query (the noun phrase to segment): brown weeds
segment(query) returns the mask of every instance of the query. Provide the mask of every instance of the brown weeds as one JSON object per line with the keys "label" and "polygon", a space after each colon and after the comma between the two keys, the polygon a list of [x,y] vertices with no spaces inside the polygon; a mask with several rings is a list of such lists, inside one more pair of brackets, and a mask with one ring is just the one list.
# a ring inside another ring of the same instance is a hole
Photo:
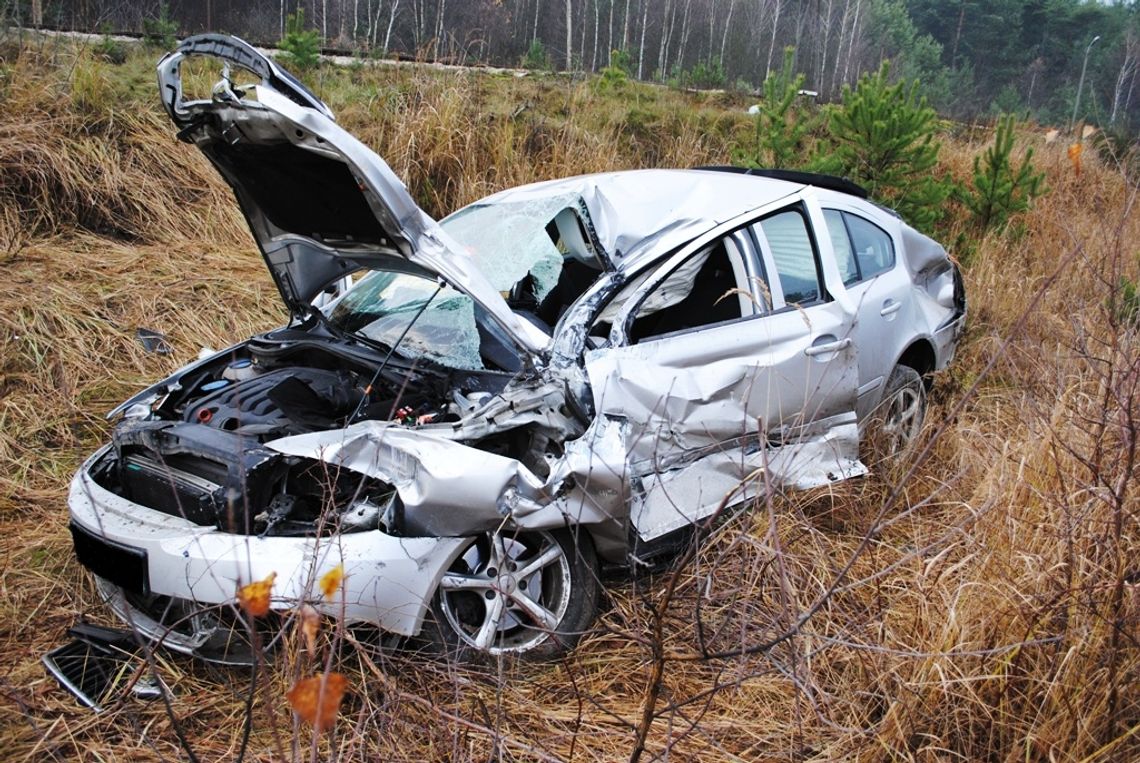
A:
{"label": "brown weeds", "polygon": [[[248,708],[252,720],[248,759],[435,760],[612,760],[628,758],[643,738],[642,760],[1130,760],[1140,755],[1140,542],[1137,531],[1136,440],[1140,414],[1140,330],[1114,307],[1120,276],[1138,281],[1136,190],[1089,154],[1077,179],[1059,145],[1037,149],[1051,191],[1021,221],[979,242],[966,272],[971,314],[969,336],[933,393],[928,454],[904,483],[887,474],[821,492],[780,496],[719,524],[697,553],[670,572],[610,585],[610,605],[591,634],[562,663],[466,668],[381,648],[340,627],[325,625],[314,648],[289,624],[278,663],[258,676],[251,696],[248,674],[209,668],[157,652],[157,669],[172,690],[171,709],[126,698],[98,717],[80,708],[46,676],[37,661],[78,617],[106,618],[98,597],[71,556],[64,501],[69,475],[106,435],[102,412],[194,356],[203,344],[218,347],[280,322],[284,315],[227,190],[193,149],[176,142],[153,94],[148,61],[116,67],[75,51],[21,49],[0,57],[0,276],[0,554],[0,746],[7,760],[185,758],[174,724],[201,760],[231,759],[239,754]],[[727,160],[740,118],[677,93],[631,84],[618,98],[558,77],[517,80],[478,74],[364,68],[322,73],[318,88],[346,126],[382,154],[430,212],[438,215],[501,187],[556,176],[623,167],[715,163]],[[317,739],[292,721],[284,697],[297,678],[329,670],[343,674],[349,688],[333,731]],[[965,181],[976,145],[946,139],[945,169]],[[145,354],[133,337],[139,326],[163,331],[174,347],[172,356]],[[951,216],[949,241],[965,221]]]}

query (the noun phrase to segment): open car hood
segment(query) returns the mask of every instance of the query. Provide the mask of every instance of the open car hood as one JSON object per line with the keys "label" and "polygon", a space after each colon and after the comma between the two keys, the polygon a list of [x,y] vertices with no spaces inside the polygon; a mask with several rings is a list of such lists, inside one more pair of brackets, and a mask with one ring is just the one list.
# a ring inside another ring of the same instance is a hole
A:
{"label": "open car hood", "polygon": [[[284,301],[294,317],[310,314],[312,300],[331,284],[350,273],[367,267],[395,269],[439,278],[474,299],[511,335],[521,350],[534,355],[546,347],[550,338],[532,324],[515,316],[472,259],[438,224],[418,207],[399,178],[379,156],[337,124],[330,109],[295,78],[244,41],[225,35],[208,34],[190,37],[158,63],[158,81],[164,107],[179,130],[178,137],[197,146],[232,187]],[[191,55],[216,59],[223,64],[222,77],[209,99],[191,100],[184,97],[181,74],[182,61]],[[235,68],[254,76],[256,84],[245,86],[234,83]]]}

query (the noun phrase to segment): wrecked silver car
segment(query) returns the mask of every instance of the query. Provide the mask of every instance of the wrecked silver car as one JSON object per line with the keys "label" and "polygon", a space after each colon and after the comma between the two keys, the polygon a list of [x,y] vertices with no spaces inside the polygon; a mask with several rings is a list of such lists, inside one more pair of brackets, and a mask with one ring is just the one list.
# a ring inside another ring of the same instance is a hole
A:
{"label": "wrecked silver car", "polygon": [[[188,39],[157,67],[161,96],[180,138],[197,146],[231,186],[291,317],[289,324],[194,362],[117,407],[112,440],[81,467],[70,489],[71,530],[77,554],[114,610],[134,627],[172,648],[213,659],[233,659],[237,588],[276,573],[271,606],[281,614],[307,601],[332,615],[406,637],[429,631],[460,650],[491,654],[552,652],[573,645],[595,616],[601,566],[652,564],[695,523],[770,488],[809,488],[865,474],[859,443],[873,425],[892,451],[906,447],[921,427],[928,375],[949,363],[966,318],[962,281],[944,249],[840,179],[795,173],[718,169],[629,171],[551,181],[497,193],[437,223],[422,212],[384,161],[338,125],[329,109],[292,77],[239,39],[207,34]],[[204,101],[184,97],[179,66],[191,55],[219,61],[224,77]],[[345,583],[335,600],[324,600],[314,582],[341,564]],[[234,70],[252,74],[256,84],[237,86]]]}

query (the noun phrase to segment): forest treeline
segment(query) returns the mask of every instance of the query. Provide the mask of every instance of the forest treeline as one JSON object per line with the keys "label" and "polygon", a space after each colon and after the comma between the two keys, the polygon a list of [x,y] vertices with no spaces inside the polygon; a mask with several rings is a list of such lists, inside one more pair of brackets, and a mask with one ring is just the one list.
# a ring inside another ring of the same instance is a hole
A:
{"label": "forest treeline", "polygon": [[87,31],[142,31],[167,28],[179,36],[208,30],[229,32],[269,44],[285,36],[288,17],[299,10],[325,46],[375,55],[398,54],[459,62],[594,72],[616,63],[631,77],[697,87],[755,88],[782,63],[782,50],[791,46],[796,52],[795,66],[821,101],[833,101],[864,72],[877,70],[882,61],[890,59],[895,77],[919,81],[929,102],[943,115],[969,119],[1011,112],[1047,124],[1065,126],[1075,117],[1124,134],[1140,128],[1140,2],[1094,2],[1075,0],[461,0],[0,0],[0,10],[12,24],[38,24]]}

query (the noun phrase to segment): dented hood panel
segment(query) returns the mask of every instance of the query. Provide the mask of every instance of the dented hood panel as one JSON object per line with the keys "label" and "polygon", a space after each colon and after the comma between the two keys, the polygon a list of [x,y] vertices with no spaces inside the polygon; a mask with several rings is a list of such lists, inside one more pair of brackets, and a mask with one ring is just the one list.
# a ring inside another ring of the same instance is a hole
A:
{"label": "dented hood panel", "polygon": [[[439,277],[477,302],[507,331],[522,349],[534,353],[543,349],[550,339],[538,328],[516,317],[462,248],[417,206],[402,182],[381,158],[336,123],[331,111],[304,86],[242,40],[221,35],[202,35],[189,38],[159,62],[158,77],[163,103],[184,141],[194,143],[210,160],[233,189],[286,304],[294,315],[305,316],[313,299],[330,283],[364,266],[396,268]],[[215,58],[224,65],[223,76],[209,99],[187,100],[182,90],[181,65],[188,56]],[[247,88],[233,85],[232,67],[251,73],[261,81]]]}
{"label": "dented hood panel", "polygon": [[[390,423],[367,421],[342,429],[283,438],[267,443],[267,447],[285,454],[316,459],[385,481],[395,486],[403,505],[405,529],[409,535],[450,537],[472,535],[505,527],[537,530],[564,527],[568,521],[578,524],[598,524],[621,512],[627,498],[622,442],[614,433],[590,434],[569,446],[544,480],[517,460],[478,449],[427,431],[410,430]],[[589,499],[579,494],[573,502],[565,500],[578,484],[592,483]],[[598,502],[598,493],[610,499]]]}

